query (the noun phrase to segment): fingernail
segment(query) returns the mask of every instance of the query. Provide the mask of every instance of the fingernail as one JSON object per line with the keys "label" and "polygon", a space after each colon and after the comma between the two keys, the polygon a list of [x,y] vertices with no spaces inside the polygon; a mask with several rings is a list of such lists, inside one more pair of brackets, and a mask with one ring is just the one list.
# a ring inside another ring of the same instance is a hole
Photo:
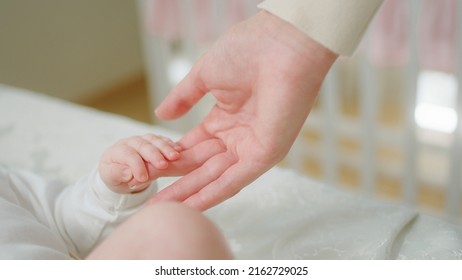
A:
{"label": "fingernail", "polygon": [[132,185],[134,186],[129,186],[129,188],[132,194],[133,193],[134,193],[144,190],[146,187],[147,189],[148,183],[142,183],[144,184]]}
{"label": "fingernail", "polygon": [[159,160],[157,163],[157,165],[158,163],[157,168],[166,168],[168,165],[167,161],[163,160]]}
{"label": "fingernail", "polygon": [[139,188],[141,186],[139,185],[131,185],[133,186],[129,186],[130,191],[131,190],[135,190]]}
{"label": "fingernail", "polygon": [[132,174],[131,170],[129,169],[125,169],[122,174],[122,180],[125,182],[127,182],[131,180],[133,175]]}

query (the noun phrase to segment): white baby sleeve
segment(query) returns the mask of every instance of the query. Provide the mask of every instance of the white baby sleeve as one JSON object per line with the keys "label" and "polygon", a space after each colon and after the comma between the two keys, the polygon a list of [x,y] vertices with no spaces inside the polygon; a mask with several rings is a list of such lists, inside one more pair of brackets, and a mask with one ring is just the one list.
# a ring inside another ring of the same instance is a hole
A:
{"label": "white baby sleeve", "polygon": [[110,234],[118,225],[124,221],[132,214],[141,208],[144,204],[156,191],[156,185],[154,181],[147,190],[134,194],[120,194],[113,192],[107,188],[101,179],[96,169],[88,176],[82,179],[74,185],[69,187],[62,192],[56,203],[55,214],[57,226],[60,233],[76,255],[82,258],[87,256],[95,246]]}

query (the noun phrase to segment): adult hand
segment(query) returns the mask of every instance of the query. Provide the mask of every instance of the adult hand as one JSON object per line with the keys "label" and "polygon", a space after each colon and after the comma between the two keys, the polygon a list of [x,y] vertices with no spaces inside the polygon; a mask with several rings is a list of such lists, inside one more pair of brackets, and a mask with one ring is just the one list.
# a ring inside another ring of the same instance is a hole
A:
{"label": "adult hand", "polygon": [[202,122],[183,137],[178,143],[185,149],[211,139],[219,139],[225,147],[225,151],[212,156],[200,167],[178,180],[155,196],[150,202],[172,200],[181,201],[197,209],[205,210],[231,197],[281,160],[286,155],[296,138],[312,107],[323,79],[338,56],[313,40],[288,23],[265,11],[261,11],[249,20],[239,23],[218,39],[209,51],[199,59],[190,72],[169,94],[155,112],[160,119],[174,119],[183,115],[201,98],[209,91],[216,99],[216,104]]}
{"label": "adult hand", "polygon": [[142,136],[134,136],[120,140],[108,148],[103,154],[100,160],[99,167],[99,173],[105,185],[113,191],[119,193],[126,193],[142,191],[147,188],[152,181],[160,177],[178,176],[187,174],[199,167],[210,158],[219,153],[223,152],[225,149],[220,140],[216,139],[211,139],[203,141],[192,147],[184,149],[176,143],[169,139],[163,136],[152,134],[147,134]]}

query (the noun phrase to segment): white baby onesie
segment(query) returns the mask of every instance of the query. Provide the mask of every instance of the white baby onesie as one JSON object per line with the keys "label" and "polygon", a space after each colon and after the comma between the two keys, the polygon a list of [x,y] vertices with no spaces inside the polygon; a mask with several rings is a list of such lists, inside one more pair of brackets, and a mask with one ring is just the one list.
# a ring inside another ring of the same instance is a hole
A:
{"label": "white baby onesie", "polygon": [[0,259],[58,259],[83,258],[116,227],[143,206],[144,202],[156,192],[155,182],[146,190],[136,194],[117,194],[108,189],[104,184],[96,170],[72,185],[66,186],[62,184],[50,182],[30,172],[0,165]]}

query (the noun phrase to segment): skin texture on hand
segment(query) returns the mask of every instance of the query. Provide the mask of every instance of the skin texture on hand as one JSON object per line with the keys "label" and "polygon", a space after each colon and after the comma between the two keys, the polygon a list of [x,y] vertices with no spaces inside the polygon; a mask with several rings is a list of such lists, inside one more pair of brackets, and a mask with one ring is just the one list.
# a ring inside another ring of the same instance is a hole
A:
{"label": "skin texture on hand", "polygon": [[160,177],[184,175],[202,165],[207,159],[216,154],[224,151],[224,148],[219,140],[215,139],[210,139],[188,149],[183,149],[181,146],[167,138],[158,135],[150,134],[140,136],[135,136],[123,139],[119,141],[107,149],[101,157],[99,164],[99,173],[105,185],[113,191],[119,193],[125,193],[138,192],[143,190],[148,186],[150,182]]}
{"label": "skin texture on hand", "polygon": [[218,39],[208,52],[199,59],[190,72],[169,94],[156,111],[158,117],[166,120],[181,117],[205,94],[210,93],[216,98],[216,104],[202,122],[186,134],[178,143],[186,149],[212,139],[220,140],[225,150],[212,156],[201,166],[178,180],[155,196],[151,201],[181,201],[197,209],[205,210],[233,196],[281,160],[288,153],[312,107],[322,82],[331,66],[338,56],[313,40],[289,24],[263,10],[249,20],[239,23]]}

